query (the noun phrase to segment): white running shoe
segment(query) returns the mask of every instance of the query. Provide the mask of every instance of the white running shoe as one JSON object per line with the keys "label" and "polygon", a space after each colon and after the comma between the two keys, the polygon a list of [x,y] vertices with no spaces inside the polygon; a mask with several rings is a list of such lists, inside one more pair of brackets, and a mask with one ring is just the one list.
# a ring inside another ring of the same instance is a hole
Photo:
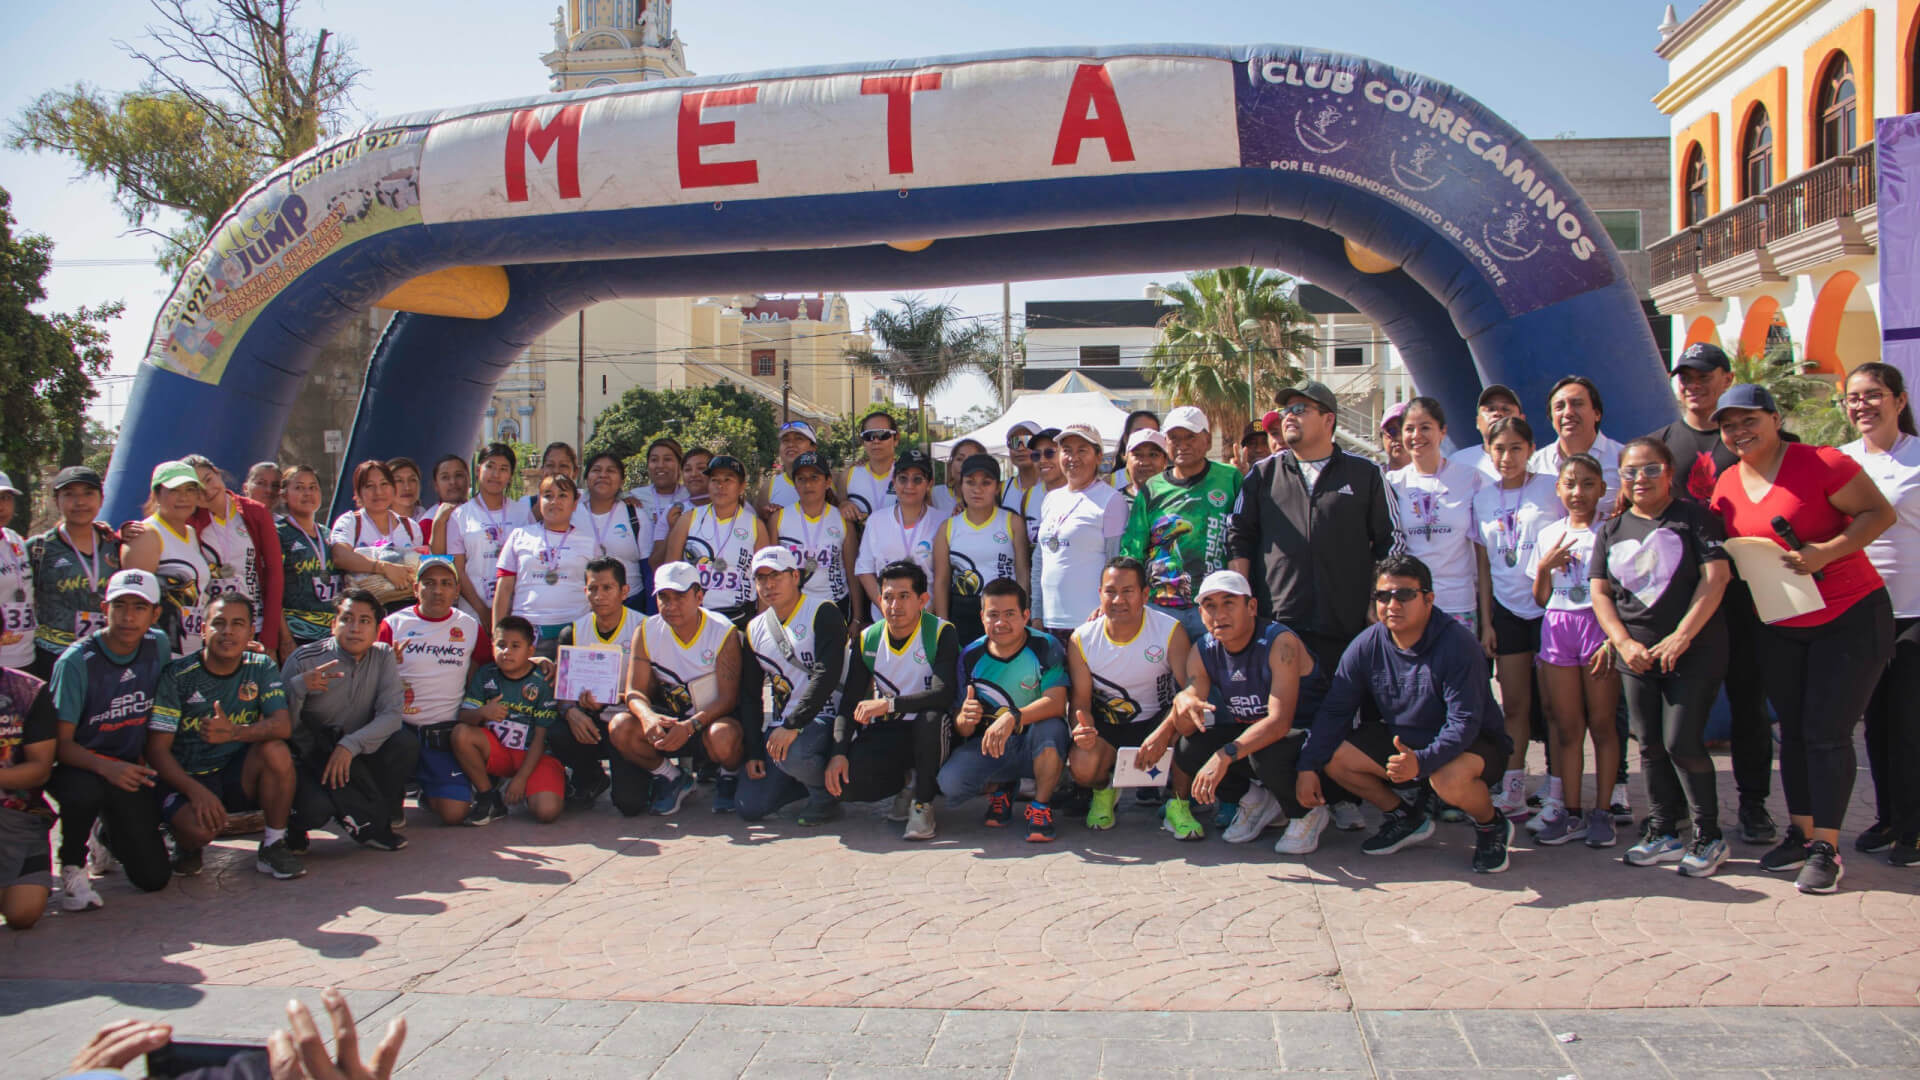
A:
{"label": "white running shoe", "polygon": [[1311,853],[1317,850],[1319,837],[1333,816],[1324,805],[1310,808],[1303,817],[1289,821],[1284,834],[1276,843],[1274,849],[1276,853],[1298,855]]}
{"label": "white running shoe", "polygon": [[1337,829],[1343,831],[1357,831],[1366,828],[1366,823],[1359,804],[1348,802],[1334,804],[1331,808],[1332,825]]}
{"label": "white running shoe", "polygon": [[1232,824],[1222,834],[1223,841],[1230,843],[1248,843],[1258,838],[1283,812],[1278,800],[1261,786],[1255,786],[1239,801],[1239,811]]}
{"label": "white running shoe", "polygon": [[933,839],[937,833],[935,817],[931,803],[913,802],[909,799],[909,809],[903,839],[911,841],[921,841]]}
{"label": "white running shoe", "polygon": [[896,823],[908,821],[913,803],[911,781],[911,773],[908,785],[896,794],[886,814],[886,820]]}
{"label": "white running shoe", "polygon": [[1550,822],[1566,814],[1564,802],[1550,797],[1542,797],[1540,808],[1524,826],[1530,834],[1537,834]]}
{"label": "white running shoe", "polygon": [[1492,799],[1495,810],[1507,818],[1517,820],[1526,818],[1533,812],[1526,802],[1525,773],[1510,773],[1506,776],[1499,793]]}
{"label": "white running shoe", "polygon": [[101,908],[104,902],[91,885],[86,868],[82,866],[66,866],[61,868],[62,908],[67,911],[76,912]]}
{"label": "white running shoe", "polygon": [[118,867],[118,863],[102,838],[102,823],[96,822],[89,835],[87,843],[87,869],[94,876],[103,876],[113,873]]}

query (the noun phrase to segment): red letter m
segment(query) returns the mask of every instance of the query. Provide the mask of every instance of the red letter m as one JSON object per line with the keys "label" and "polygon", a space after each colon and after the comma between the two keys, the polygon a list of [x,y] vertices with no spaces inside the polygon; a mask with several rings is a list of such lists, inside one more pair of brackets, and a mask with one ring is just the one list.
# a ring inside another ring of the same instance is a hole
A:
{"label": "red letter m", "polygon": [[508,202],[528,202],[526,157],[529,150],[536,161],[545,162],[549,152],[558,143],[558,152],[555,164],[557,188],[560,198],[579,199],[578,148],[583,104],[564,106],[545,126],[536,126],[535,109],[521,110],[512,115],[505,147],[505,177]]}

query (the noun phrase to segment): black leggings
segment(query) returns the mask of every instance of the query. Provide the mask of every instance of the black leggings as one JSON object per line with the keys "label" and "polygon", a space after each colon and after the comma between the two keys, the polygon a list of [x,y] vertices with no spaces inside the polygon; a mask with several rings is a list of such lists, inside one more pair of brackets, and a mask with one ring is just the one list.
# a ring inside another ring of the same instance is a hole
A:
{"label": "black leggings", "polygon": [[345,786],[329,788],[322,779],[329,758],[340,737],[333,729],[314,726],[308,748],[294,752],[297,784],[293,808],[298,829],[318,829],[335,819],[352,836],[385,830],[400,812],[407,781],[413,777],[419,757],[419,739],[412,729],[404,725],[372,753],[353,756]]}
{"label": "black leggings", "polygon": [[1621,666],[1622,691],[1639,751],[1652,805],[1650,819],[1668,831],[1678,830],[1683,815],[1690,816],[1697,837],[1720,837],[1716,770],[1703,738],[1715,699],[1726,676],[1728,642],[1723,620],[1716,615],[1694,640],[1671,673],[1637,673]]}
{"label": "black leggings", "polygon": [[1893,658],[1876,686],[1865,713],[1865,737],[1879,821],[1893,827],[1903,839],[1920,833],[1920,617],[1896,620]]}
{"label": "black leggings", "polygon": [[1852,736],[1893,652],[1894,624],[1888,593],[1881,587],[1826,624],[1807,627],[1764,626],[1758,639],[1767,697],[1781,726],[1780,774],[1789,814],[1812,817],[1815,829],[1840,829],[1852,793],[1857,765]]}
{"label": "black leggings", "polygon": [[160,830],[159,805],[154,791],[146,787],[130,793],[110,784],[97,773],[64,764],[55,766],[45,790],[58,805],[60,820],[59,863],[63,866],[85,866],[88,838],[96,819],[104,823],[103,837],[110,852],[119,861],[130,883],[149,893],[163,888],[171,877],[171,868]]}
{"label": "black leggings", "polygon": [[[1247,795],[1256,776],[1270,794],[1276,798],[1288,819],[1302,818],[1307,812],[1296,799],[1297,762],[1306,742],[1307,728],[1297,728],[1263,749],[1236,760],[1216,789],[1216,798],[1223,803],[1238,803]],[[1176,767],[1190,777],[1196,775],[1219,748],[1244,733],[1245,726],[1229,721],[1216,721],[1213,727],[1196,735],[1184,736],[1175,744],[1174,759]],[[1351,796],[1330,781],[1323,780],[1322,793],[1329,804],[1350,800]]]}
{"label": "black leggings", "polygon": [[1770,792],[1774,747],[1773,733],[1767,710],[1757,641],[1762,626],[1753,608],[1750,592],[1742,581],[1731,582],[1721,606],[1727,629],[1729,649],[1724,687],[1729,706],[1731,763],[1737,790],[1742,802],[1764,802]]}
{"label": "black leggings", "polygon": [[938,774],[949,749],[951,726],[946,713],[925,713],[910,722],[896,721],[879,723],[858,732],[849,751],[849,774],[840,797],[845,802],[869,802],[894,796],[903,788],[908,770],[914,770],[914,801],[930,803],[938,792]]}

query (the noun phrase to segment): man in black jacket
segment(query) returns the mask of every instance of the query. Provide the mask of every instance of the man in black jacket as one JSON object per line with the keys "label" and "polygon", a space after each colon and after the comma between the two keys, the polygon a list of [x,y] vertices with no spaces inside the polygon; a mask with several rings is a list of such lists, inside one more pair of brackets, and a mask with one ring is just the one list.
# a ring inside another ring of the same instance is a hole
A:
{"label": "man in black jacket", "polygon": [[1336,666],[1347,645],[1366,627],[1373,566],[1376,562],[1403,547],[1384,475],[1371,461],[1339,450],[1334,443],[1336,398],[1324,384],[1307,381],[1279,393],[1280,431],[1288,450],[1258,463],[1245,481],[1229,524],[1229,567],[1244,574],[1254,587],[1261,617],[1274,619],[1298,634],[1328,671]]}

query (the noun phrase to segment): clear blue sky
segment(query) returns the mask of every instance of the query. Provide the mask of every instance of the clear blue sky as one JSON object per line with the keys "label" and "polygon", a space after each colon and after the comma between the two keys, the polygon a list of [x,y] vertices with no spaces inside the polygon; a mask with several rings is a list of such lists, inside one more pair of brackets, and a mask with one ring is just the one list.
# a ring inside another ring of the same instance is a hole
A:
{"label": "clear blue sky", "polygon": [[[1648,100],[1665,82],[1665,64],[1653,52],[1664,4],[1647,0],[1567,3],[1479,0],[1471,4],[1370,0],[1323,4],[1261,0],[975,0],[944,4],[894,0],[677,0],[673,17],[693,71],[703,74],[1037,46],[1169,42],[1300,44],[1365,55],[1455,84],[1536,140],[1568,132],[1583,137],[1665,135],[1668,125]],[[368,73],[354,104],[359,119],[540,92],[549,84],[538,56],[551,48],[552,0],[416,0],[308,0],[306,21],[345,36]],[[0,111],[10,120],[41,91],[81,80],[111,90],[132,88],[143,72],[113,44],[137,39],[153,15],[143,0],[97,0],[84,4],[13,0],[0,46]],[[102,183],[73,181],[74,169],[65,159],[0,150],[0,185],[11,191],[20,225],[56,240],[56,260],[148,259],[153,242],[126,233]],[[51,307],[62,309],[120,298],[128,311],[112,330],[116,373],[132,374],[169,284],[150,265],[106,268],[59,267],[51,277]],[[1175,279],[1185,268],[1169,267],[1164,274],[1014,284],[1015,310],[1027,299],[1137,297],[1147,281]],[[998,309],[998,287],[956,289],[938,294],[972,313]],[[955,414],[984,399],[984,385],[959,388],[936,403],[943,414]],[[856,296],[855,321],[886,295]],[[110,384],[113,405],[124,404],[127,382]],[[95,410],[104,420],[117,421],[118,408]]]}

